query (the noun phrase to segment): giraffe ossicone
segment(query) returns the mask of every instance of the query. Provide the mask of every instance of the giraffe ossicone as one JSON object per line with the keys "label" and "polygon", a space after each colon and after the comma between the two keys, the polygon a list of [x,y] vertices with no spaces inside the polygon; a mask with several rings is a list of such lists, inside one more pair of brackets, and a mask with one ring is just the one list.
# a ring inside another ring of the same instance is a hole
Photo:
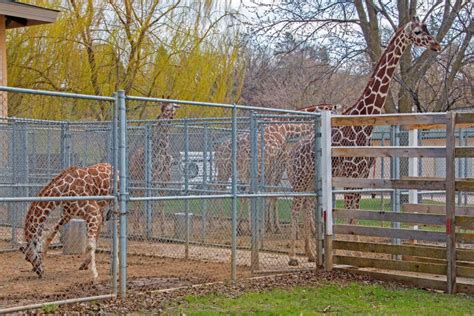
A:
{"label": "giraffe ossicone", "polygon": [[[366,86],[359,98],[352,106],[345,108],[342,114],[347,115],[367,115],[380,114],[383,110],[391,81],[394,75],[395,69],[402,55],[410,44],[436,51],[441,49],[440,45],[429,32],[425,24],[421,23],[417,17],[398,29],[378,61]],[[314,165],[316,156],[314,150],[314,133],[300,141],[291,151],[288,166],[288,176],[294,192],[314,191],[314,184],[315,170]],[[332,161],[332,173],[334,177],[367,178],[375,160],[367,157],[334,157]],[[332,146],[369,146],[373,126],[345,126],[343,127],[333,127],[332,132]],[[310,210],[315,202],[312,198],[295,197],[292,205],[291,228],[291,242],[289,254],[289,265],[298,265],[296,257],[295,247],[297,219],[302,209],[305,211],[305,223],[313,221]],[[345,209],[359,209],[360,194],[353,193],[344,195]],[[305,244],[311,241],[311,232],[315,225],[311,223],[305,231]],[[311,261],[315,259],[314,247],[305,247],[305,253]],[[310,204],[308,208],[304,206]]]}

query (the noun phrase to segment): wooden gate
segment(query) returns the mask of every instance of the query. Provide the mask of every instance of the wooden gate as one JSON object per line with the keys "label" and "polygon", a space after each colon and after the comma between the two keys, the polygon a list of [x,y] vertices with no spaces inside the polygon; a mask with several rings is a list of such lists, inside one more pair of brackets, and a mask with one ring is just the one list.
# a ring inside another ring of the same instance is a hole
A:
{"label": "wooden gate", "polygon": [[[474,114],[449,112],[447,113],[377,115],[373,116],[332,116],[331,121],[332,126],[398,125],[410,130],[419,129],[446,129],[446,146],[436,147],[404,146],[331,147],[331,157],[397,157],[420,158],[433,157],[446,159],[446,178],[425,178],[412,176],[390,179],[332,178],[333,187],[344,188],[431,190],[442,190],[446,192],[444,201],[439,205],[406,203],[396,212],[377,210],[342,209],[334,208],[330,219],[326,223],[333,223],[332,230],[326,230],[326,234],[334,234],[334,238],[329,236],[326,248],[327,268],[343,269],[358,273],[364,273],[380,278],[408,282],[418,286],[445,290],[449,293],[460,292],[474,292],[474,207],[455,207],[456,191],[474,192],[474,179],[455,178],[455,158],[474,157],[474,147],[455,147],[455,127],[473,126]],[[380,227],[380,222],[391,222],[390,227]],[[355,220],[358,224],[348,224],[348,220]],[[418,230],[412,225],[419,225]]]}

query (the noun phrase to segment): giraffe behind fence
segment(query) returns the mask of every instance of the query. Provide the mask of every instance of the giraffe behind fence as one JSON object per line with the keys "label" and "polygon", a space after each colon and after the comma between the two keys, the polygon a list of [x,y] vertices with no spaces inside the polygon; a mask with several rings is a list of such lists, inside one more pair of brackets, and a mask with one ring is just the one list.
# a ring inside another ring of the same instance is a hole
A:
{"label": "giraffe behind fence", "polygon": [[[87,234],[88,242],[86,259],[81,265],[79,269],[84,270],[90,266],[94,282],[97,281],[98,275],[96,267],[95,254],[100,228],[108,214],[104,214],[106,207],[110,207],[111,202],[107,200],[81,200],[79,201],[47,201],[33,202],[29,208],[25,218],[24,233],[26,244],[20,248],[25,255],[25,259],[32,264],[33,270],[41,278],[44,274],[44,260],[49,246],[61,227],[67,223],[73,217],[83,218],[87,224]],[[44,197],[104,196],[113,194],[113,173],[112,166],[107,163],[100,163],[85,168],[71,167],[63,171],[49,182],[40,192],[38,196]],[[49,236],[43,243],[42,237],[46,221],[51,212],[59,206],[63,207],[62,215]]]}
{"label": "giraffe behind fence", "polygon": [[[343,110],[343,115],[363,115],[380,114],[383,110],[391,81],[400,58],[410,44],[437,51],[441,48],[439,44],[429,33],[426,25],[420,22],[418,18],[413,18],[410,22],[398,29],[380,58],[363,92],[354,105]],[[316,157],[313,144],[315,135],[311,133],[309,137],[300,141],[291,151],[288,166],[289,179],[295,192],[313,191],[314,187],[314,165]],[[332,160],[332,173],[334,177],[365,178],[369,177],[369,172],[375,161],[374,158],[360,157],[337,157]],[[345,126],[332,128],[332,146],[369,146],[373,126]],[[291,244],[289,254],[289,265],[298,265],[295,253],[296,225],[296,220],[301,210],[305,209],[304,204],[309,203],[307,199],[300,197],[296,197],[292,205]],[[360,194],[353,193],[344,195],[345,209],[359,209]],[[313,247],[309,246],[305,250],[307,256],[311,259],[315,257]],[[310,234],[312,229],[306,229],[305,234],[305,244],[311,241]],[[307,219],[310,214],[305,213]]]}

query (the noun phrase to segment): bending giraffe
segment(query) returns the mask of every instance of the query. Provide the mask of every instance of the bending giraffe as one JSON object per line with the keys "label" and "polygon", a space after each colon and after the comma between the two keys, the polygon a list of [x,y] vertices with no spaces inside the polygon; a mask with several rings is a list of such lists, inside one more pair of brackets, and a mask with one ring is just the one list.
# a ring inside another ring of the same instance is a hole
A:
{"label": "bending giraffe", "polygon": [[[276,119],[271,119],[272,124],[265,127],[263,131],[264,135],[264,155],[265,159],[263,164],[265,171],[265,184],[272,188],[271,190],[280,183],[286,167],[287,152],[286,147],[288,138],[297,138],[309,133],[313,125],[305,123],[301,124],[285,123],[285,119]],[[228,139],[215,147],[215,161],[217,172],[217,180],[219,187],[223,188],[231,176],[232,172],[232,140]],[[247,132],[238,136],[237,140],[238,146],[237,161],[238,175],[241,182],[246,185],[250,184],[251,170],[251,148],[250,134]],[[276,206],[277,198],[270,198],[265,213],[265,229],[274,233],[280,232],[280,227],[278,213]],[[297,110],[303,112],[316,112],[324,110],[335,110],[337,106],[325,104],[306,106]],[[257,147],[259,177],[260,177],[262,170],[260,138],[259,136]],[[242,221],[239,221],[239,232],[242,232]]]}
{"label": "bending giraffe", "polygon": [[[355,104],[343,111],[343,115],[367,115],[380,114],[383,110],[391,81],[400,58],[410,44],[436,51],[440,51],[440,45],[429,33],[426,25],[420,22],[418,18],[414,18],[410,22],[398,29],[388,45],[374,69],[365,88]],[[314,133],[301,141],[291,150],[288,166],[288,173],[290,182],[295,192],[302,192],[314,190],[314,165],[316,156],[314,150]],[[366,157],[337,157],[332,159],[332,173],[334,177],[367,178],[375,159]],[[332,146],[368,146],[370,142],[373,126],[345,126],[332,128]],[[295,246],[297,219],[302,209],[305,209],[305,223],[313,220],[309,213],[312,208],[304,205],[315,204],[314,199],[306,199],[302,197],[297,197],[293,199],[291,222],[291,242],[289,254],[289,265],[298,265],[295,253]],[[315,259],[314,247],[310,246],[312,228],[310,224],[305,230],[305,253],[311,261]],[[354,193],[344,195],[345,209],[359,209],[360,195]]]}
{"label": "bending giraffe", "polygon": [[[32,264],[33,270],[41,278],[44,273],[44,265],[43,258],[46,254],[49,246],[61,227],[73,217],[83,218],[87,223],[87,234],[88,242],[86,259],[80,266],[79,270],[86,270],[90,266],[94,282],[96,282],[98,277],[95,259],[95,252],[100,228],[108,214],[104,216],[105,207],[110,207],[111,201],[96,201],[87,200],[83,201],[49,201],[33,202],[30,207],[25,218],[24,233],[26,244],[20,248],[25,255],[25,259]],[[51,180],[39,193],[39,197],[100,196],[111,195],[113,188],[112,181],[113,175],[112,166],[107,163],[101,163],[84,168],[70,167]],[[63,207],[62,215],[43,245],[42,237],[45,223],[50,213],[59,206]]]}
{"label": "bending giraffe", "polygon": [[[152,182],[160,182],[161,187],[165,187],[167,183],[171,180],[171,169],[173,161],[173,158],[171,154],[170,137],[170,131],[171,127],[170,120],[174,119],[179,105],[174,103],[161,103],[161,114],[156,118],[159,123],[154,132],[152,138],[155,142],[152,146],[151,156],[152,168]],[[145,169],[146,165],[145,158],[145,149],[142,145],[131,157],[129,165],[129,172],[131,180],[136,183],[142,183],[145,179]],[[162,233],[164,229],[164,212],[161,203],[157,203],[160,205],[160,227]],[[135,193],[141,195],[144,193]]]}

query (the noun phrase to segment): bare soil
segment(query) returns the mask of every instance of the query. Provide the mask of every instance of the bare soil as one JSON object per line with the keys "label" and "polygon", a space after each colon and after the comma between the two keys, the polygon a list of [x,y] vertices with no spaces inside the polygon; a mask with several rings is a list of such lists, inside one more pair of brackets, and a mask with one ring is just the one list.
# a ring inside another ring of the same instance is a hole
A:
{"label": "bare soil", "polygon": [[[75,255],[63,255],[61,250],[52,250],[45,261],[45,276],[40,280],[31,270],[31,265],[24,260],[22,253],[17,252],[0,253],[0,308],[71,298],[107,294],[112,293],[111,279],[109,274],[110,260],[110,255],[106,253],[98,253],[96,259],[99,276],[99,281],[98,285],[93,285],[90,271],[79,271],[78,267],[82,262],[82,257]],[[128,256],[128,285],[131,290],[158,289],[209,282],[214,282],[229,279],[230,275],[230,265],[226,263],[210,262],[204,262],[193,260],[139,256]],[[251,274],[246,267],[238,267],[238,277],[246,277]]]}

